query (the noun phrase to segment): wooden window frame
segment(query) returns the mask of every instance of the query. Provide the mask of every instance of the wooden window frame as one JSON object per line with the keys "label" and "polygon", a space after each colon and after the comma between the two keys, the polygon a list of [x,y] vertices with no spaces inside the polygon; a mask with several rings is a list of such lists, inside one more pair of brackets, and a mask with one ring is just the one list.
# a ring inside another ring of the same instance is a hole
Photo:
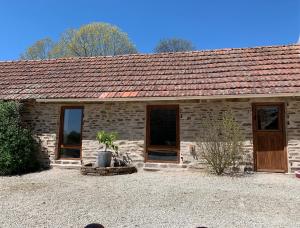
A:
{"label": "wooden window frame", "polygon": [[[179,163],[180,161],[180,141],[179,116],[179,105],[147,105],[146,120],[146,145],[144,157],[145,157],[145,162],[162,163]],[[168,146],[150,145],[150,136],[151,138],[150,131],[150,112],[155,109],[164,110],[176,110],[176,145],[174,146]],[[177,156],[177,157],[176,161],[160,160],[152,160],[148,158],[148,151],[158,151],[156,150],[169,152],[170,151],[175,151]]]}
{"label": "wooden window frame", "polygon": [[[56,159],[59,160],[81,160],[82,158],[82,133],[83,123],[84,111],[84,107],[82,106],[62,106],[61,108],[60,117],[59,136],[58,150],[56,155]],[[65,110],[67,109],[81,109],[82,111],[81,120],[80,139],[80,145],[78,146],[66,146],[62,144],[63,140],[64,122]],[[62,148],[69,149],[79,149],[80,151],[80,157],[78,158],[61,158],[60,152]]]}

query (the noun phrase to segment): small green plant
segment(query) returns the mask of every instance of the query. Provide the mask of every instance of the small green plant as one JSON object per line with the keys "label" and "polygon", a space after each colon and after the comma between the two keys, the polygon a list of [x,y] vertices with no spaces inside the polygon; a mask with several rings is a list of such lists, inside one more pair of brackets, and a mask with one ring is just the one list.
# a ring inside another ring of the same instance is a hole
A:
{"label": "small green plant", "polygon": [[14,102],[0,102],[0,175],[8,175],[21,174],[29,172],[38,170],[40,166],[37,158],[38,152],[38,145],[36,141],[33,137],[29,129],[25,128],[22,123],[20,114],[22,105],[18,103]]}
{"label": "small green plant", "polygon": [[117,134],[114,132],[106,132],[102,130],[98,132],[96,137],[100,144],[104,144],[106,153],[107,149],[111,149],[115,151],[118,151],[118,147],[115,143],[115,142],[117,139]]}

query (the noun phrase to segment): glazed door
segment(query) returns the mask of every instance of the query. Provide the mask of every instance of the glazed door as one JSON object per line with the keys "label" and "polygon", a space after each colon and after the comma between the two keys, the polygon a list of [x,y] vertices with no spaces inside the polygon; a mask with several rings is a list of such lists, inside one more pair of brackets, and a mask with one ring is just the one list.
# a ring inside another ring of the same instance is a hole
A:
{"label": "glazed door", "polygon": [[180,145],[179,140],[179,105],[148,105],[147,108],[147,132],[145,162],[158,162],[179,163],[179,149]]}
{"label": "glazed door", "polygon": [[253,127],[254,149],[254,156],[255,168],[257,171],[278,172],[287,172],[287,157],[285,148],[286,146],[285,134],[284,113],[284,104],[280,103],[281,104],[253,104]]}
{"label": "glazed door", "polygon": [[82,125],[83,111],[83,107],[73,107],[65,106],[67,107],[62,107],[61,116],[61,120],[59,146],[59,150],[57,156],[57,158],[62,159],[80,159],[81,157],[82,134]]}

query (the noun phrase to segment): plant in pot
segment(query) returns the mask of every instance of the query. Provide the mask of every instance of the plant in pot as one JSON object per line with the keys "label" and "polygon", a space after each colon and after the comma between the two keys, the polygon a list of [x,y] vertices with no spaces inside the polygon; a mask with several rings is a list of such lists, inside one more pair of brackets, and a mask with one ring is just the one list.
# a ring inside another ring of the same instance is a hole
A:
{"label": "plant in pot", "polygon": [[113,132],[111,132],[99,131],[96,137],[99,142],[99,143],[104,145],[104,150],[101,150],[98,152],[96,166],[101,167],[108,167],[110,166],[112,157],[113,151],[118,151],[118,147],[115,143],[115,142],[117,138],[117,134]]}

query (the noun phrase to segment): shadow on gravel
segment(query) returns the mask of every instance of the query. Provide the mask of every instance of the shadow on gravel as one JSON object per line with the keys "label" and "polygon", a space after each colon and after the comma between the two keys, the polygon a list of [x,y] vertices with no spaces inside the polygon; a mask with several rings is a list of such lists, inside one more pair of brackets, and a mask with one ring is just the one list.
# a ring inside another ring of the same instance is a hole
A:
{"label": "shadow on gravel", "polygon": [[104,228],[104,226],[100,224],[96,223],[91,223],[93,224],[88,224],[88,225],[84,227],[86,228]]}
{"label": "shadow on gravel", "polygon": [[20,176],[20,177],[28,174],[39,173],[43,173],[41,172],[47,171],[53,168],[51,167],[44,167],[37,169],[37,170],[25,172],[21,174],[16,174],[4,175],[0,174],[0,177],[11,177]]}

